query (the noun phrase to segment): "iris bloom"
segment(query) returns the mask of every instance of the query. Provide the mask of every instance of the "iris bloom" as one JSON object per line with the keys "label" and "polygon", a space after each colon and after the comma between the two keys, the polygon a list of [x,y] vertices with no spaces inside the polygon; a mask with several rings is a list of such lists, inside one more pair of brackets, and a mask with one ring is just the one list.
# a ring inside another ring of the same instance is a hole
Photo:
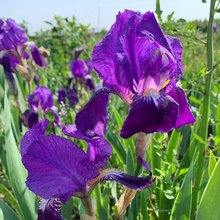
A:
{"label": "iris bloom", "polygon": [[[28,175],[26,183],[29,189],[38,195],[43,199],[39,206],[38,215],[38,219],[62,219],[60,212],[62,203],[64,203],[73,196],[83,198],[89,195],[98,182],[109,180],[114,180],[130,188],[140,190],[150,186],[155,181],[152,178],[151,174],[145,177],[134,177],[121,172],[121,171],[113,169],[103,170],[112,151],[111,146],[102,136],[95,136],[85,135],[81,129],[81,131],[72,126],[64,127],[65,133],[72,135],[86,141],[88,145],[88,149],[86,153],[73,142],[63,137],[52,135],[45,136],[45,132],[48,121],[43,121],[34,127],[24,135],[21,145],[22,162],[28,171]],[[104,133],[104,127],[100,127],[100,134]],[[140,162],[148,169],[144,161]]]}
{"label": "iris bloom", "polygon": [[52,111],[54,115],[54,123],[57,124],[59,123],[59,118],[57,110],[55,106],[53,106],[53,95],[52,93],[47,87],[43,86],[38,86],[34,92],[27,97],[27,99],[29,107],[23,114],[23,116],[22,120],[25,126],[29,127],[30,129],[34,125],[38,123],[38,113],[39,109],[41,109],[43,114],[45,114],[49,111]]}
{"label": "iris bloom", "polygon": [[91,62],[87,61],[89,60],[84,61],[77,59],[76,61],[75,59],[71,62],[70,67],[70,69],[74,77],[75,76],[77,78],[83,78],[88,74],[90,74],[92,70],[92,66]]}
{"label": "iris bloom", "polygon": [[87,60],[83,61],[78,59],[73,59],[70,65],[70,69],[72,73],[75,78],[80,80],[84,82],[89,91],[93,91],[94,89],[94,82],[92,76],[90,74],[93,68],[93,66],[91,62]]}
{"label": "iris bloom", "polygon": [[[182,47],[179,39],[164,34],[158,24],[153,13],[149,12],[142,14],[128,10],[123,11],[125,12],[117,14],[116,20],[103,40],[94,47],[92,58],[93,65],[99,76],[103,81],[103,87],[96,92],[95,96],[99,96],[100,101],[105,94],[113,93],[121,97],[130,107],[127,117],[124,122],[121,132],[122,138],[127,138],[136,133],[141,132],[149,133],[156,132],[167,132],[171,130],[196,121],[190,110],[186,95],[182,88],[178,86],[178,82],[183,72],[182,59]],[[78,115],[78,117],[83,114],[85,120],[91,121],[94,116],[102,118],[102,112],[93,104],[94,98],[84,108]]]}
{"label": "iris bloom", "polygon": [[10,55],[10,56],[12,60],[12,67],[20,62],[20,59],[28,59],[29,57],[26,51],[26,47],[30,49],[32,57],[34,61],[38,66],[45,67],[47,64],[43,56],[40,51],[33,42],[28,42],[28,38],[26,34],[24,29],[20,26],[12,19],[7,19],[4,23],[4,20],[0,19],[0,51],[2,51],[2,55]]}
{"label": "iris bloom", "polygon": [[76,89],[74,85],[72,85],[72,88],[63,88],[58,91],[58,103],[60,104],[64,103],[64,104],[66,103],[66,99],[68,99],[68,102],[71,107],[73,107],[77,104],[79,100],[78,101],[78,97]]}

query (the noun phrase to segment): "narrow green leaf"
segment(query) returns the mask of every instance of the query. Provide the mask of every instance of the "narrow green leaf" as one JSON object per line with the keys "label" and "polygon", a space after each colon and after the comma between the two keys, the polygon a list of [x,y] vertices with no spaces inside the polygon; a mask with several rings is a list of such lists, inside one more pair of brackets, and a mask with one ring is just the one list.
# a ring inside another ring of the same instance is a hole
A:
{"label": "narrow green leaf", "polygon": [[0,190],[1,194],[3,194],[5,198],[5,200],[9,203],[11,207],[19,213],[20,209],[19,211],[19,207],[18,204],[13,195],[8,189],[9,188],[6,188],[1,182],[0,184]]}
{"label": "narrow green leaf", "polygon": [[220,137],[220,102],[219,102],[217,107],[216,120],[216,136]]}
{"label": "narrow green leaf", "polygon": [[211,220],[215,220],[220,219],[219,205],[220,203],[219,189],[220,181],[220,177],[219,172],[220,174],[220,160],[219,160],[216,165],[213,171],[206,187],[202,196],[198,209],[196,217],[196,220],[207,220],[207,219]]}
{"label": "narrow green leaf", "polygon": [[170,220],[178,219],[179,220],[185,220],[190,219],[191,210],[192,198],[192,188],[193,170],[193,161],[192,161],[188,172],[186,176],[185,177],[180,190],[174,202],[174,203],[171,214]]}
{"label": "narrow green leaf", "polygon": [[120,129],[122,128],[123,122],[120,116],[120,115],[115,107],[113,105],[112,109],[113,108],[114,117],[115,117],[119,130]]}
{"label": "narrow green leaf", "polygon": [[18,100],[20,107],[20,108],[23,113],[26,109],[26,104],[22,91],[17,78],[15,75],[15,80],[18,91]]}
{"label": "narrow green leaf", "polygon": [[212,172],[214,169],[216,165],[216,160],[212,151],[210,150],[209,160],[209,164],[208,171],[210,177],[212,173]]}
{"label": "narrow green leaf", "polygon": [[4,201],[0,200],[0,219],[3,220],[19,220],[18,216],[15,213]]}
{"label": "narrow green leaf", "polygon": [[146,191],[141,191],[141,204],[140,211],[142,219],[143,220],[148,220],[147,205],[146,197],[145,192]]}
{"label": "narrow green leaf", "polygon": [[124,165],[126,162],[126,152],[124,148],[122,143],[121,143],[119,138],[111,131],[109,130],[107,133],[107,140],[111,143],[113,147],[115,152],[118,154],[119,158]]}
{"label": "narrow green leaf", "polygon": [[73,199],[72,197],[69,201],[62,206],[62,214],[65,219],[66,220],[71,220],[72,218],[73,204]]}
{"label": "narrow green leaf", "polygon": [[7,167],[11,184],[16,197],[23,215],[25,219],[35,219],[36,217],[36,213],[35,206],[36,202],[34,194],[28,190],[25,184],[27,173],[26,175],[26,171],[21,162],[21,156],[16,143],[11,126],[11,114],[9,114],[10,110],[10,108],[7,96],[5,91],[4,103],[5,119],[5,144]]}
{"label": "narrow green leaf", "polygon": [[164,170],[165,172],[167,169],[169,164],[174,162],[174,151],[176,151],[177,152],[179,148],[181,140],[181,135],[179,130],[173,130],[167,146],[165,159]]}
{"label": "narrow green leaf", "polygon": [[130,148],[129,148],[127,153],[126,162],[126,172],[131,175],[135,174],[134,173],[134,166],[135,168],[134,164],[134,160],[132,152]]}
{"label": "narrow green leaf", "polygon": [[196,140],[202,144],[207,144],[205,140],[202,139],[202,137],[195,133],[193,135]]}

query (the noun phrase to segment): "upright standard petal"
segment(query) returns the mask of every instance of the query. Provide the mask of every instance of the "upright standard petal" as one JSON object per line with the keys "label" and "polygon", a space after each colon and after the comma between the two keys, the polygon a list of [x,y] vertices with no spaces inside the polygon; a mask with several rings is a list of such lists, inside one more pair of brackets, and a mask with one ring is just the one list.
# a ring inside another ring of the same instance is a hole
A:
{"label": "upright standard petal", "polygon": [[84,107],[76,116],[76,118],[75,122],[77,130],[79,130],[83,135],[92,137],[96,136],[103,137],[105,132],[108,119],[107,104],[108,106],[109,96],[109,92],[107,88],[107,90],[102,88],[103,89],[99,89],[91,99]]}
{"label": "upright standard petal", "polygon": [[67,201],[70,197],[76,193],[80,193],[83,195],[86,189],[86,183],[90,181],[97,176],[98,176],[99,172],[85,152],[77,146],[71,141],[62,137],[54,135],[47,136],[39,136],[37,140],[32,142],[28,148],[27,148],[22,161],[24,165],[28,171],[28,177],[26,183],[29,189],[45,199],[56,198],[60,198],[63,202]]}
{"label": "upright standard petal", "polygon": [[178,105],[171,97],[157,94],[152,94],[145,96],[136,96],[133,101],[131,108],[127,117],[123,125],[121,132],[121,137],[128,138],[132,135],[139,132],[151,133],[154,132],[166,132],[171,130],[175,128],[176,123],[178,115]]}
{"label": "upright standard petal", "polygon": [[156,42],[172,54],[172,49],[170,45],[160,27],[153,13],[152,12],[148,12],[143,15],[143,18],[140,23],[137,29],[137,32],[139,36],[146,37],[151,40]]}
{"label": "upright standard petal", "polygon": [[26,34],[24,29],[20,26],[12,19],[7,19],[6,22],[6,29],[8,37],[9,39],[10,37],[10,41],[13,42],[14,45],[21,46],[26,42],[28,41],[28,38]]}
{"label": "upright standard petal", "polygon": [[[139,13],[128,10],[126,10],[122,13],[119,13],[116,18],[116,22],[112,26],[110,30],[103,40],[95,46],[92,55],[94,68],[98,73],[100,77],[104,80],[104,86],[116,89],[125,96],[128,92],[128,89],[132,90],[133,80],[137,71],[135,71],[135,66],[129,63],[132,58],[132,54],[128,57],[124,50],[125,42],[130,42],[131,46],[130,48],[133,47],[134,35],[131,33],[135,32],[136,25],[141,21],[142,15]],[[129,35],[128,37],[127,32]]]}
{"label": "upright standard petal", "polygon": [[182,63],[182,46],[180,40],[178,38],[169,36],[166,36],[166,37],[170,44],[172,48],[174,56],[175,59],[177,64],[176,63],[177,67],[176,65],[176,71],[174,72],[174,76],[173,76],[175,81],[177,82],[180,78],[184,70]]}

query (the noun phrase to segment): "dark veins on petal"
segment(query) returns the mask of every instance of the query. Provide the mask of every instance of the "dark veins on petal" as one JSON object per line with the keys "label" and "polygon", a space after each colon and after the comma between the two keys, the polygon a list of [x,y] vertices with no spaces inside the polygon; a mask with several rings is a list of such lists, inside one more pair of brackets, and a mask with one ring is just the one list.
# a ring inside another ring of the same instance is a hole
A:
{"label": "dark veins on petal", "polygon": [[124,138],[128,138],[132,135],[139,132],[144,132],[148,133],[157,132],[165,132],[169,131],[175,127],[178,115],[178,105],[171,97],[163,95],[156,95],[152,94],[147,96],[135,96],[131,108],[127,117],[123,125],[121,132],[121,136]]}
{"label": "dark veins on petal", "polygon": [[40,200],[39,205],[38,212],[38,216],[37,220],[61,220],[65,219],[61,216],[61,209],[62,203],[59,198],[53,198],[48,200],[42,199]]}

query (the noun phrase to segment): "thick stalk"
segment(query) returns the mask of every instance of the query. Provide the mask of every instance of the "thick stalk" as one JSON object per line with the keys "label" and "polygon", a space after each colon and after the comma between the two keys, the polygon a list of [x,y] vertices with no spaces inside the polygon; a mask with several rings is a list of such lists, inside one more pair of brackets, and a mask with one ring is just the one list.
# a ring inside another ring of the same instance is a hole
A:
{"label": "thick stalk", "polygon": [[[124,192],[119,199],[116,204],[118,213],[117,215],[117,219],[119,220],[123,219],[126,209],[127,209],[127,213],[129,213],[129,206],[134,198],[136,194],[137,190],[125,188],[125,190]],[[141,132],[137,134],[136,149],[136,157],[139,158],[144,158],[152,139],[152,134],[146,134],[142,132]],[[137,165],[133,175],[138,176],[141,170],[142,166],[138,161],[137,164]]]}
{"label": "thick stalk", "polygon": [[[208,133],[208,129],[210,110],[211,87],[213,71],[213,62],[214,58],[213,49],[213,23],[215,10],[215,6],[216,0],[211,0],[208,26],[207,41],[207,73],[205,76],[205,86],[204,95],[203,106],[201,123],[200,134],[201,138],[205,141],[207,140]],[[199,143],[197,150],[198,151],[198,155],[197,168],[195,178],[195,186],[193,195],[192,212],[192,217],[194,216],[197,204],[197,202],[198,194],[202,176],[204,163],[205,161],[205,150],[207,146],[207,144],[201,143]]]}
{"label": "thick stalk", "polygon": [[95,217],[95,210],[94,210],[92,205],[91,198],[88,196],[87,196],[82,199],[82,200],[84,208],[85,208],[86,214],[92,217]]}

